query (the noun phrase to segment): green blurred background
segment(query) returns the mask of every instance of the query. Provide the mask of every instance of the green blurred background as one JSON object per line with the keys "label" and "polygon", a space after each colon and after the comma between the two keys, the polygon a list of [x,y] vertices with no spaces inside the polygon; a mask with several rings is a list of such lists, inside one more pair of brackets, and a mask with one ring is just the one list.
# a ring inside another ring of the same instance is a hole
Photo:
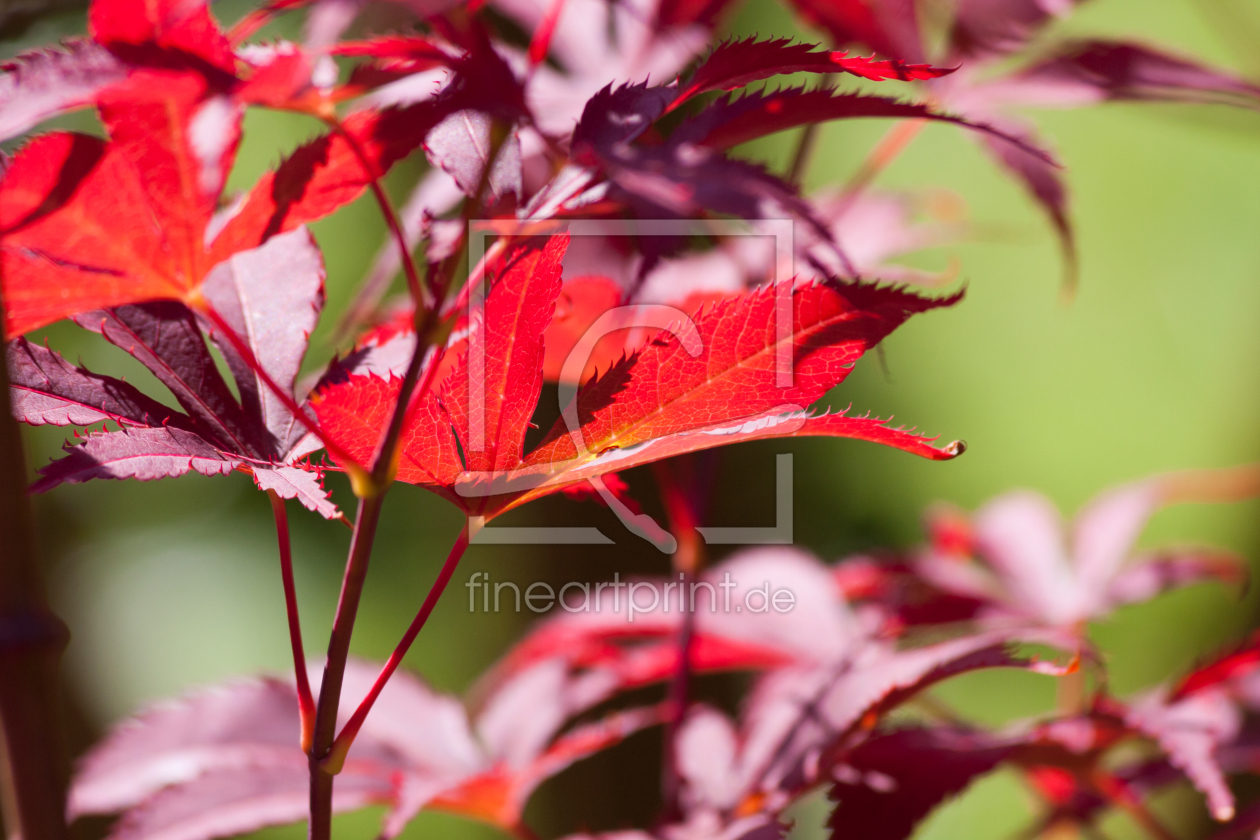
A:
{"label": "green blurred background", "polygon": [[[931,127],[879,178],[880,187],[942,187],[964,198],[974,233],[969,242],[914,257],[910,264],[939,269],[956,256],[969,292],[960,306],[913,320],[885,342],[886,370],[870,357],[831,399],[970,443],[966,456],[943,465],[852,441],[795,442],[795,539],[829,561],[868,547],[908,547],[921,540],[920,515],[927,504],[942,499],[969,508],[1014,487],[1039,489],[1069,514],[1102,488],[1163,470],[1242,464],[1260,453],[1260,115],[1214,107],[1111,105],[1088,110],[1035,115],[1068,167],[1081,255],[1080,291],[1070,305],[1060,301],[1061,262],[1048,226],[1017,185],[1005,179],[970,140],[951,128]],[[56,605],[74,632],[64,668],[75,749],[82,750],[109,724],[155,699],[231,675],[288,668],[288,649],[270,508],[245,476],[65,486],[35,502]],[[468,613],[461,585],[477,570],[500,580],[576,580],[667,571],[668,559],[626,532],[603,509],[546,499],[514,515],[513,523],[597,524],[619,543],[611,547],[474,547],[406,662],[443,690],[461,691],[511,643],[525,617]],[[1112,664],[1113,687],[1123,695],[1157,683],[1256,624],[1255,599],[1207,585],[1124,610],[1092,630]],[[454,509],[413,487],[399,486],[391,493],[353,644],[356,655],[383,660],[412,616],[461,524]],[[1095,0],[1050,34],[1101,34],[1146,39],[1242,72],[1254,69],[1260,46],[1243,27],[1220,24],[1220,10],[1230,6],[1260,24],[1260,0]],[[531,819],[545,837],[569,830],[626,827],[655,806],[659,733],[649,733],[550,782],[531,807]],[[318,654],[327,638],[348,537],[346,528],[293,508],[296,571],[308,651]],[[979,840],[1012,836],[1027,823],[1031,800],[1015,777],[998,773],[929,820],[922,837]],[[329,312],[337,314],[385,236],[374,205],[363,200],[313,227],[328,261]],[[1173,508],[1156,516],[1142,543],[1205,542],[1260,556],[1257,503]],[[782,444],[729,449],[723,457],[712,524],[771,524],[774,455]],[[1054,687],[1046,678],[1001,672],[962,679],[940,690],[941,697],[980,721],[999,722],[1051,709]],[[232,188],[240,189],[319,128],[304,117],[251,112]],[[809,178],[812,187],[845,180],[889,125],[870,121],[826,125]],[[83,31],[83,9],[3,8],[0,57]],[[51,344],[91,368],[153,387],[155,382],[120,351],[64,324],[46,330]],[[776,3],[746,3],[728,23],[733,33],[811,37]],[[1202,835],[1208,824],[1196,797],[1180,793],[1161,799],[1159,808],[1182,837]],[[493,837],[495,831],[438,815],[424,815],[406,836]],[[57,452],[63,429],[28,430],[29,462],[39,466]],[[781,171],[796,141],[788,134],[746,150]],[[800,809],[799,838],[818,837],[826,806],[817,798]],[[372,837],[375,813],[341,818],[342,837]],[[423,170],[417,162],[392,172],[389,187],[400,198]],[[314,340],[310,368],[332,355],[328,316]],[[234,21],[250,4],[228,0],[214,5],[221,20]],[[1105,825],[1110,837],[1139,836],[1118,816]],[[57,124],[94,132],[92,117],[77,114]],[[650,497],[651,476],[630,474],[631,486]],[[344,482],[330,479],[342,505],[352,499]],[[264,833],[275,839],[304,836],[294,827]],[[285,21],[270,34],[297,35],[297,21]],[[717,681],[706,689],[728,697],[734,684]]]}

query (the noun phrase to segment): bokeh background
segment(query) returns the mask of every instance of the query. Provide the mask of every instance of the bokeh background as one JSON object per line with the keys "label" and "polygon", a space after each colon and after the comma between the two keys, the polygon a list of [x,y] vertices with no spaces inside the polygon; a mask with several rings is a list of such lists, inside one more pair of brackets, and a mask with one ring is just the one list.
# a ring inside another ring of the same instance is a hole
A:
{"label": "bokeh background", "polygon": [[[1049,227],[1018,186],[1004,179],[970,140],[948,127],[930,126],[878,180],[879,187],[938,187],[966,207],[967,241],[908,259],[909,264],[939,270],[957,259],[968,296],[960,306],[913,320],[885,342],[885,365],[869,357],[830,399],[970,443],[966,456],[942,465],[850,440],[746,445],[723,454],[712,524],[772,524],[774,453],[795,452],[795,541],[829,561],[872,547],[906,548],[920,541],[922,510],[939,499],[969,508],[1012,488],[1036,488],[1069,514],[1104,487],[1164,470],[1237,465],[1260,455],[1260,114],[1220,108],[1142,104],[1034,115],[1068,166],[1082,261],[1079,292],[1069,304],[1060,299],[1061,262]],[[223,479],[194,476],[162,482],[65,486],[35,502],[55,603],[75,634],[65,662],[66,703],[78,752],[113,722],[152,700],[228,676],[288,668],[289,657],[270,508],[245,475]],[[590,580],[667,570],[669,561],[593,505],[548,499],[513,515],[515,524],[597,524],[618,542],[608,547],[474,547],[406,662],[442,690],[461,691],[505,650],[529,616],[468,613],[462,585],[477,570],[501,580]],[[1114,689],[1123,696],[1166,679],[1258,623],[1255,597],[1205,585],[1124,610],[1090,630],[1109,656]],[[461,524],[453,508],[413,487],[398,486],[390,496],[352,647],[357,656],[383,660],[412,616]],[[1248,74],[1260,70],[1260,0],[1094,0],[1049,34],[1125,36],[1159,43]],[[626,827],[653,812],[660,733],[648,733],[549,782],[531,807],[531,819],[545,837],[569,830]],[[300,601],[309,653],[320,652],[330,626],[349,531],[291,508]],[[1031,800],[1016,777],[999,772],[935,815],[920,831],[923,838],[1006,838],[1027,824]],[[327,257],[329,313],[338,313],[385,236],[377,210],[365,199],[313,227]],[[1260,558],[1260,503],[1173,508],[1156,516],[1142,543],[1206,542]],[[977,720],[1000,722],[1049,710],[1055,689],[1048,679],[1004,672],[963,678],[939,690],[941,697]],[[0,0],[0,58],[84,30],[82,6]],[[253,111],[231,187],[241,189],[319,128],[306,118]],[[810,186],[844,182],[890,125],[881,120],[826,125],[808,179]],[[45,332],[65,356],[161,392],[142,367],[95,337],[61,324]],[[794,35],[817,40],[776,3],[755,0],[728,20],[732,34]],[[1203,835],[1207,819],[1193,794],[1172,794],[1157,806],[1182,837]],[[439,815],[423,815],[406,837],[495,838],[494,830]],[[27,430],[29,464],[45,464],[65,438],[60,429]],[[800,808],[796,838],[820,838],[826,805],[819,797]],[[747,150],[781,171],[795,146],[791,133]],[[371,837],[375,813],[339,818],[340,837]],[[321,366],[335,352],[326,315],[307,366]],[[392,172],[389,187],[400,198],[424,170],[419,161]],[[221,20],[236,20],[251,4],[224,0],[213,7]],[[628,479],[652,509],[650,476],[631,473]],[[1140,836],[1121,816],[1105,826],[1110,837]],[[98,132],[90,114],[58,120],[64,126]],[[330,482],[343,506],[353,504],[347,485],[335,476]],[[305,836],[297,827],[263,832],[275,840]],[[703,687],[721,698],[737,687],[728,680]],[[269,34],[296,36],[299,21],[287,20]],[[105,823],[80,825],[83,837],[97,836]]]}

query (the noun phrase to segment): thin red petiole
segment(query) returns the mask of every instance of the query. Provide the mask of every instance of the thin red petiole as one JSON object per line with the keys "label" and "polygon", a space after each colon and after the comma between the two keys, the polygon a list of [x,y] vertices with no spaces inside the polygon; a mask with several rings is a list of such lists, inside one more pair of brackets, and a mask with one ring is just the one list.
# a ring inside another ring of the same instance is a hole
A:
{"label": "thin red petiole", "polygon": [[234,46],[238,45],[270,22],[281,13],[298,9],[308,4],[311,0],[276,0],[276,1],[251,11],[239,20],[228,32],[228,40]]}
{"label": "thin red petiole", "polygon": [[396,670],[420,631],[423,627],[453,574],[469,543],[471,530],[466,522],[451,550],[427,596],[408,629],[382,669],[370,690],[336,738],[326,757],[321,763],[327,771],[334,774],[339,771],[353,742],[372,707],[388,681]]}
{"label": "thin red petiole", "polygon": [[266,490],[274,514],[280,557],[280,562],[298,697],[301,726],[301,748],[305,754],[310,752],[313,741],[316,707],[309,681],[303,643],[293,574],[291,545],[285,501],[273,490]]}
{"label": "thin red petiole", "polygon": [[543,62],[548,54],[557,24],[565,6],[566,0],[552,0],[549,10],[535,33],[528,50],[529,65],[531,70]]}
{"label": "thin red petiole", "polygon": [[331,129],[345,140],[367,176],[369,186],[379,206],[386,223],[398,247],[410,294],[416,308],[433,308],[432,295],[418,271],[407,244],[406,237],[391,201],[381,185],[379,174],[357,138],[349,132],[334,114],[324,118]]}
{"label": "thin red petiole", "polygon": [[[697,458],[681,456],[674,459],[653,464],[653,469],[670,524],[679,545],[672,558],[673,570],[681,574],[680,591],[689,591],[704,561],[705,546],[698,528],[698,508],[702,506],[701,494],[696,478]],[[696,616],[687,604],[677,638],[677,664],[668,688],[661,784],[665,820],[675,820],[682,816],[681,806],[682,780],[679,773],[676,751],[676,740],[688,707],[691,678]]]}

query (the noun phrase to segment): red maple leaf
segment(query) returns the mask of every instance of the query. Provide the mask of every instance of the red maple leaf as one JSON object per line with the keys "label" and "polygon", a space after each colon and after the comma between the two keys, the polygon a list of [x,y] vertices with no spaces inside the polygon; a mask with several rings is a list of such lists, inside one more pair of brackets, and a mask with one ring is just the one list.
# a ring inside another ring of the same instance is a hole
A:
{"label": "red maple leaf", "polygon": [[[645,346],[582,387],[564,415],[531,453],[522,454],[523,437],[540,395],[546,331],[561,289],[560,266],[568,237],[517,245],[508,251],[485,301],[484,314],[472,320],[470,344],[447,349],[460,357],[438,391],[419,398],[403,431],[397,478],[426,485],[473,514],[492,516],[537,497],[612,472],[679,454],[734,442],[772,437],[817,435],[875,440],[928,458],[948,459],[962,452],[960,443],[937,449],[930,440],[874,419],[832,415],[812,416],[805,410],[846,377],[854,362],[912,314],[952,304],[959,297],[931,300],[896,289],[842,282],[775,286],[723,300],[648,341]],[[401,384],[376,374],[353,371],[326,384],[314,404],[325,432],[355,459],[371,460]],[[775,312],[790,313],[791,321],[779,326]]]}

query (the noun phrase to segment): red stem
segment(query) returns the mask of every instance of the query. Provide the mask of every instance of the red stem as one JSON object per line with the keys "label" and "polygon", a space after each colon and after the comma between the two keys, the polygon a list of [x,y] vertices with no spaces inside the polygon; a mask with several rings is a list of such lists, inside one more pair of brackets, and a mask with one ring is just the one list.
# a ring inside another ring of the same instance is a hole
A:
{"label": "red stem", "polygon": [[346,141],[367,176],[369,186],[380,208],[386,223],[398,247],[410,294],[417,310],[433,308],[432,295],[419,274],[407,243],[406,237],[392,204],[381,184],[379,174],[357,138],[349,132],[335,115],[325,116],[325,122]]}
{"label": "red stem", "polygon": [[311,0],[277,0],[262,7],[252,10],[237,22],[228,32],[228,40],[234,46],[238,45],[270,22],[281,13],[297,9],[308,4]]}
{"label": "red stem", "polygon": [[[698,465],[697,459],[683,456],[666,462],[656,462],[653,469],[670,524],[679,545],[672,558],[673,569],[683,575],[681,586],[686,593],[704,560],[704,542],[697,529],[700,499],[694,498],[698,490],[695,471]],[[691,660],[695,631],[695,616],[685,596],[683,620],[679,631],[676,669],[669,686],[667,699],[668,715],[665,725],[661,783],[665,821],[672,822],[682,817],[682,782],[677,765],[675,743],[687,710],[691,671]],[[678,469],[686,469],[685,477],[678,474]]]}
{"label": "red stem", "polygon": [[388,681],[396,670],[420,631],[425,624],[453,574],[469,543],[471,530],[466,522],[450,551],[437,577],[418,612],[369,691],[337,737],[324,763],[324,767],[335,773],[339,770],[353,742],[371,709]]}
{"label": "red stem", "polygon": [[552,0],[549,10],[535,33],[528,50],[528,57],[531,70],[545,60],[557,25],[564,8],[566,0]]}
{"label": "red stem", "polygon": [[270,500],[274,516],[279,547],[281,572],[285,598],[289,632],[293,658],[301,724],[301,745],[303,752],[309,753],[312,746],[316,708],[308,676],[293,573],[291,543],[285,501],[273,490],[268,490],[267,494]]}

